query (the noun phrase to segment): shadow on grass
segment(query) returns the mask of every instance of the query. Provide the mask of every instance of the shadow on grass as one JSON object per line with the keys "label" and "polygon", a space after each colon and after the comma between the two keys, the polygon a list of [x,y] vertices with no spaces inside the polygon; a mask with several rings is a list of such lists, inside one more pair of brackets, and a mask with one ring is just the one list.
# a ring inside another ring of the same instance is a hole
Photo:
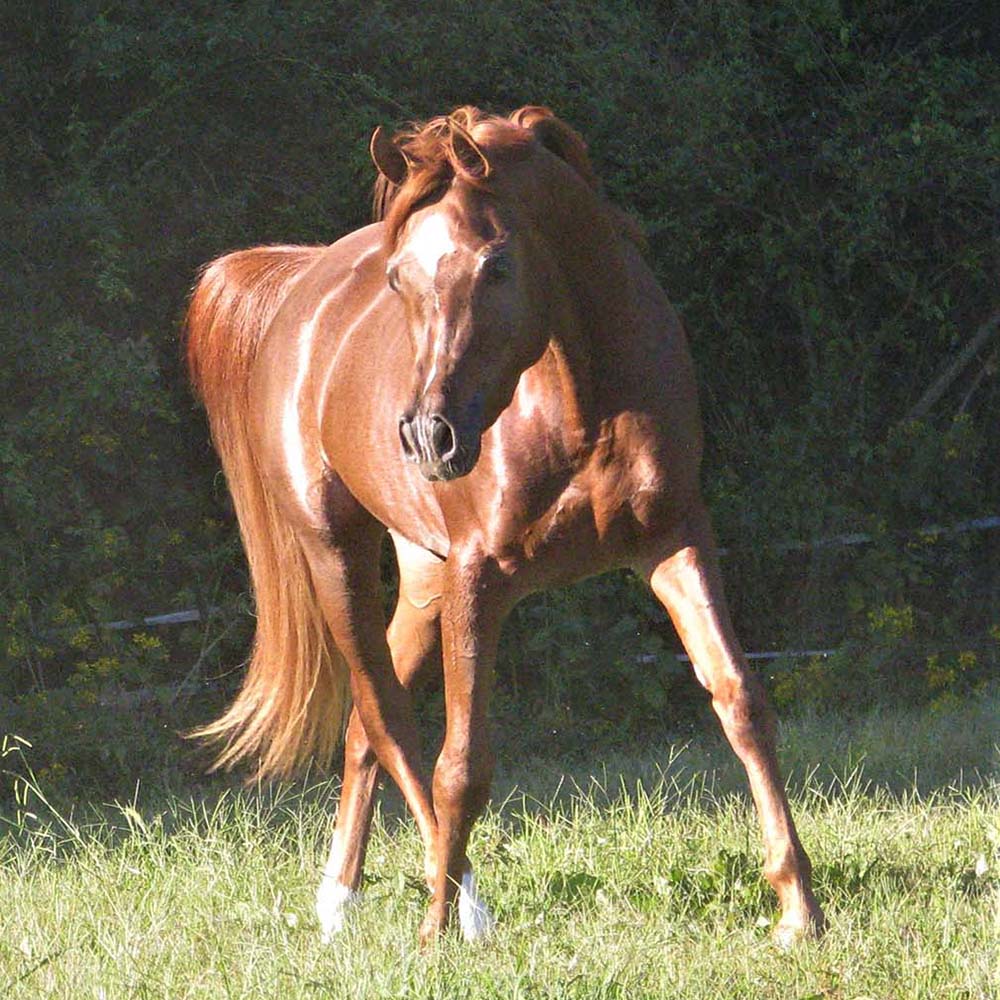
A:
{"label": "shadow on grass", "polygon": [[[99,830],[109,844],[131,836],[137,828],[154,824],[168,837],[176,830],[210,831],[220,811],[236,800],[250,805],[254,822],[276,832],[301,822],[304,805],[320,842],[329,835],[340,783],[309,776],[295,783],[265,784],[245,788],[237,775],[202,776],[191,768],[191,745],[175,738],[176,753],[185,755],[185,766],[153,767],[146,777],[138,759],[124,779],[99,792],[45,766],[36,768],[33,748],[13,746],[0,762],[6,778],[6,796],[0,803],[0,827],[10,850],[26,840],[48,837],[53,853],[71,851],[88,829]],[[787,721],[781,730],[781,758],[798,814],[809,810],[812,797],[822,802],[855,796],[942,802],[996,785],[999,776],[997,736],[1000,731],[1000,688],[938,714],[918,709],[878,709],[857,717],[811,715]],[[517,753],[519,731],[531,726],[530,719],[498,719],[499,764],[494,785],[494,815],[508,839],[517,839],[538,816],[553,822],[571,818],[582,799],[600,810],[652,809],[665,814],[693,804],[711,814],[732,808],[750,809],[745,775],[711,718],[707,731],[653,744],[607,747],[571,736],[569,755],[562,754],[559,734],[550,734],[549,754],[525,758]],[[817,869],[816,883],[858,888],[871,874],[853,861],[841,861],[842,868]],[[381,797],[380,822],[390,833],[412,824],[397,790],[388,786]],[[568,871],[551,889],[558,899],[577,898],[594,888]],[[681,896],[698,899],[698,885],[684,885]],[[972,882],[967,891],[979,891],[981,883]],[[759,872],[757,859],[746,871]]]}

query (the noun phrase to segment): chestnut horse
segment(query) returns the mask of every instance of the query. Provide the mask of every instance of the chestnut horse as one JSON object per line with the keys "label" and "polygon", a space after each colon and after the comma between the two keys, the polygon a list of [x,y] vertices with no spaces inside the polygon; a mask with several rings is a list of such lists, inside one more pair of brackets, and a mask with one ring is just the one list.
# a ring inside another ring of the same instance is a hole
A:
{"label": "chestnut horse", "polygon": [[[379,765],[397,782],[422,836],[432,897],[420,936],[428,942],[456,916],[467,939],[487,932],[493,919],[479,898],[466,852],[470,829],[487,802],[493,764],[487,738],[487,713],[501,623],[514,604],[530,592],[618,567],[632,567],[667,608],[747,776],[763,830],[766,875],[780,900],[779,941],[821,930],[824,918],[811,890],[810,863],[798,839],[776,762],[773,719],[759,680],[749,670],[730,624],[699,479],[702,436],[692,366],[682,326],[642,256],[633,227],[601,195],[580,136],[543,107],[525,107],[502,119],[467,107],[391,138],[380,129],[373,135],[377,221],[326,247],[262,247],[225,255],[203,271],[188,314],[188,358],[193,381],[204,401],[237,512],[252,576],[258,616],[255,646],[243,687],[227,714],[201,732],[222,742],[221,764],[252,758],[263,775],[284,775],[311,758],[328,763],[346,724],[344,781],[333,841],[316,902],[325,937],[340,929],[360,886]],[[420,673],[443,669],[447,727],[431,782],[422,772],[409,689]],[[386,628],[379,571],[381,545],[387,530],[395,546],[400,578],[398,605]]]}

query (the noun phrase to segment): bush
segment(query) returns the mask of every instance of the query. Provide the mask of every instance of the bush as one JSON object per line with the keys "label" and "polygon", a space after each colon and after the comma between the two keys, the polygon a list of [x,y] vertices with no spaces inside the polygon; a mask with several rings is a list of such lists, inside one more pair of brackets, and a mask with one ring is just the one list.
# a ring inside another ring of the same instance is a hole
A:
{"label": "bush", "polygon": [[[996,350],[989,342],[920,421],[908,419],[918,398],[997,303],[997,29],[986,5],[898,2],[671,3],[503,0],[484,6],[295,3],[184,8],[85,1],[63,11],[27,7],[9,31],[3,187],[2,343],[0,469],[3,696],[50,693],[76,678],[128,691],[239,663],[252,627],[235,529],[202,418],[189,398],[177,348],[179,315],[198,265],[227,249],[266,242],[329,241],[365,221],[372,170],[365,151],[371,130],[471,102],[500,111],[544,100],[584,133],[610,196],[641,218],[652,264],[684,314],[700,374],[707,432],[706,489],[729,560],[725,567],[738,630],[749,646],[884,644],[867,630],[879,607],[913,607],[913,637],[886,641],[893,651],[875,673],[972,676],[996,660],[985,634],[997,620],[997,540],[916,539],[901,532],[990,512],[1000,491],[1000,460],[992,442],[1000,411]],[[667,627],[641,628],[650,608],[624,577],[528,602],[513,618],[504,667],[520,692],[553,712],[595,706],[602,725],[622,731],[680,697],[668,652],[675,645]],[[207,625],[163,635],[157,655],[99,623],[187,607],[222,609]],[[876,539],[869,547],[788,551],[789,543],[864,530]],[[958,667],[962,651],[976,652],[976,670]]]}

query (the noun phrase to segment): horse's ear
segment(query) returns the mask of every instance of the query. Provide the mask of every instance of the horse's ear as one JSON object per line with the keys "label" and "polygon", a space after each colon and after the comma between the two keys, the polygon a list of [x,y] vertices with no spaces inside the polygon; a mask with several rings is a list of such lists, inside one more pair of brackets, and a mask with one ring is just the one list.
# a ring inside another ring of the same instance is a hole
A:
{"label": "horse's ear", "polygon": [[490,164],[486,156],[463,123],[453,117],[449,119],[450,133],[450,143],[455,163],[466,176],[477,179],[482,179],[488,176],[490,172]]}
{"label": "horse's ear", "polygon": [[548,150],[565,161],[578,172],[590,187],[597,189],[598,183],[589,159],[586,143],[578,133],[567,124],[555,116],[551,110],[544,106],[528,105],[512,113],[509,117],[514,124],[531,131],[537,140]]}
{"label": "horse's ear", "polygon": [[379,125],[372,134],[370,145],[370,154],[379,172],[394,185],[399,186],[405,181],[409,167],[408,163],[403,153],[383,128]]}

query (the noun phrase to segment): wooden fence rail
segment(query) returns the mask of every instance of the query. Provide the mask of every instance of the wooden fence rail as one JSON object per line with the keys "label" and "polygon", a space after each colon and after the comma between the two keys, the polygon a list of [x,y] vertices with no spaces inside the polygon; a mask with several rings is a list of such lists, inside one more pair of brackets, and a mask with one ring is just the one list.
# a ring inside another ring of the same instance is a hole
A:
{"label": "wooden fence rail", "polygon": [[[949,525],[931,525],[912,531],[898,533],[902,537],[932,538],[1000,528],[1000,515],[990,515]],[[181,611],[147,616],[136,621],[124,620],[102,623],[100,627],[113,631],[125,631],[145,627],[162,627],[201,621],[202,615],[198,609],[187,609]],[[780,552],[795,552],[840,547],[850,547],[869,543],[874,540],[872,535],[867,533],[851,533],[808,541],[778,543],[774,548]],[[805,659],[832,655],[836,649],[804,649],[800,650],[776,650],[749,652],[745,654],[748,660]],[[728,555],[728,549],[720,548],[720,555]],[[679,655],[678,659],[689,661],[687,655]]]}

